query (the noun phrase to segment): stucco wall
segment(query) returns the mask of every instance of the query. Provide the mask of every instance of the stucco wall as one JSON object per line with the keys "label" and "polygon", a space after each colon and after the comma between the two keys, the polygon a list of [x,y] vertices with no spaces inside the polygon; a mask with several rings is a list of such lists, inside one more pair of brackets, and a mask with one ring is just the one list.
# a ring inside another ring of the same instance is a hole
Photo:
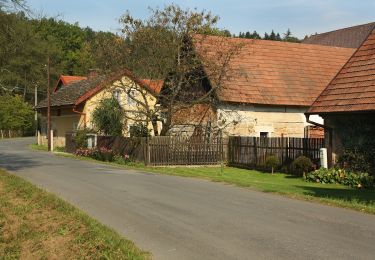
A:
{"label": "stucco wall", "polygon": [[[230,125],[223,130],[227,135],[260,136],[260,132],[267,132],[269,137],[278,137],[282,136],[291,137],[304,137],[304,130],[305,126],[309,125],[306,121],[304,113],[307,109],[306,107],[269,106],[253,105],[244,105],[220,104],[217,110],[219,123],[221,120]],[[323,121],[319,116],[313,120],[316,121],[321,122]],[[237,124],[233,123],[229,124],[231,122],[238,122]]]}
{"label": "stucco wall", "polygon": [[[57,109],[53,109],[51,112],[52,116],[51,117],[51,126],[54,133],[54,146],[58,146],[62,147],[65,146],[65,135],[67,132],[71,132],[77,129],[79,120],[80,120],[80,116],[72,111],[72,108],[65,108],[60,110],[60,116],[56,115]],[[47,120],[46,115],[43,114],[41,118],[41,141],[43,145],[47,145],[47,140],[46,136],[47,130]]]}
{"label": "stucco wall", "polygon": [[[139,111],[143,107],[136,104],[147,101],[149,108],[154,109],[156,102],[156,98],[154,97],[141,87],[135,84],[133,81],[126,77],[123,77],[121,81],[115,81],[112,85],[101,91],[86,101],[83,111],[86,115],[86,124],[88,128],[94,128],[92,121],[92,116],[95,109],[97,107],[101,100],[112,97],[114,91],[120,91],[120,95],[119,100],[121,106],[127,111]],[[127,112],[128,116],[125,122],[124,136],[129,136],[129,127],[135,123],[134,119],[140,116],[140,114],[135,112]],[[134,97],[137,101],[129,99],[127,93],[129,89],[134,89]],[[152,124],[148,123],[148,129],[152,132],[150,132],[153,136],[153,131]],[[83,123],[83,116],[80,121],[80,125],[84,124]],[[146,117],[141,117],[144,119]],[[141,93],[142,90],[143,96]]]}

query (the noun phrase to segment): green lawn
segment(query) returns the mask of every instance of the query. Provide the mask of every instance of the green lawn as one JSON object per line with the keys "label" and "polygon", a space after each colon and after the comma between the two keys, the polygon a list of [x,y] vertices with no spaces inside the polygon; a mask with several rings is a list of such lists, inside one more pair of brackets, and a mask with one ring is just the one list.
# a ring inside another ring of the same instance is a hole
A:
{"label": "green lawn", "polygon": [[40,189],[20,178],[0,170],[0,259],[146,259],[151,258],[149,254],[140,250],[130,241],[123,238],[113,230],[101,224],[59,198]]}

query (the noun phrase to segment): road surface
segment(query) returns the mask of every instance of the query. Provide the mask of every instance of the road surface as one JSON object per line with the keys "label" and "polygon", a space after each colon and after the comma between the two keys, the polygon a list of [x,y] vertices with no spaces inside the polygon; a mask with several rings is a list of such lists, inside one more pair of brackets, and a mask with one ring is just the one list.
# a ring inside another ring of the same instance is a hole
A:
{"label": "road surface", "polygon": [[43,152],[35,152],[26,147],[35,140],[28,138],[0,141],[0,166],[61,197],[133,241],[140,247],[151,252],[155,259],[323,259],[375,259],[375,216],[344,209],[296,200],[270,194],[253,191],[232,186],[198,179],[152,174],[130,170],[125,170],[90,162],[56,156]]}

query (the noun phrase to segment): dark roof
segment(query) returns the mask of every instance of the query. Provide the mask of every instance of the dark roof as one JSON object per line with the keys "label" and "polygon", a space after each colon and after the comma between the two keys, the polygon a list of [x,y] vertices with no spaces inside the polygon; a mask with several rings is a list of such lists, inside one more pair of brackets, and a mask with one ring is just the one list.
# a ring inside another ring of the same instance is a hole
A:
{"label": "dark roof", "polygon": [[60,77],[55,87],[54,92],[58,91],[62,86],[65,86],[73,82],[87,79],[87,77],[79,76],[73,76],[67,75],[69,76],[64,75],[60,75]]}
{"label": "dark roof", "polygon": [[[90,79],[75,81],[66,85],[62,88],[55,92],[51,93],[51,106],[64,106],[71,105],[75,104],[76,100],[89,91],[97,87],[104,79],[103,75],[98,77]],[[48,103],[47,99],[45,99],[39,103],[36,108],[40,108],[47,107]]]}
{"label": "dark roof", "polygon": [[375,111],[375,29],[373,29],[361,46],[349,60],[346,64],[317,99],[309,110],[307,114],[319,114],[330,113]]}
{"label": "dark roof", "polygon": [[[61,106],[78,105],[90,98],[94,95],[102,90],[106,86],[120,79],[124,76],[128,77],[130,79],[140,86],[147,90],[150,94],[155,96],[159,94],[158,93],[159,85],[163,83],[163,81],[155,80],[141,80],[136,77],[132,72],[126,69],[117,72],[106,76],[99,76],[69,83],[55,92],[51,93],[51,106]],[[36,107],[38,109],[42,108],[47,107],[48,103],[47,98],[39,103]]]}
{"label": "dark roof", "polygon": [[216,68],[215,64],[220,66],[220,60],[226,59],[226,51],[230,52],[238,46],[238,49],[229,60],[226,76],[216,75],[221,78],[217,95],[220,101],[229,102],[272,105],[310,106],[317,97],[337,73],[353,53],[354,49],[285,42],[220,37],[195,35],[193,39],[195,49],[205,65],[205,71],[211,83],[215,85],[216,79],[215,70],[221,72],[220,68]]}
{"label": "dark roof", "polygon": [[313,44],[331,46],[351,48],[356,48],[360,47],[362,43],[375,26],[375,22],[371,23],[366,24],[345,28],[341,29],[324,33],[312,35],[304,40],[303,39],[303,43],[308,44]]}

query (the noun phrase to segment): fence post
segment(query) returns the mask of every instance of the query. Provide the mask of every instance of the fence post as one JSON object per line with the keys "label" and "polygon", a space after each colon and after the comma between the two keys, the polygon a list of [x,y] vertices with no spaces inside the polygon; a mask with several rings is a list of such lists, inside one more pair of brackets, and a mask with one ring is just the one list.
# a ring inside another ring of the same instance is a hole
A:
{"label": "fence post", "polygon": [[148,166],[151,162],[151,154],[150,143],[150,139],[153,137],[146,137],[146,152],[147,150],[146,159],[146,165]]}
{"label": "fence post", "polygon": [[255,164],[253,165],[257,166],[258,165],[258,161],[257,148],[257,137],[253,137],[254,145],[254,152]]}
{"label": "fence post", "polygon": [[51,145],[51,152],[55,151],[54,150],[54,134],[52,128],[50,131],[50,135],[51,143],[50,141]]}
{"label": "fence post", "polygon": [[284,165],[285,161],[283,160],[285,159],[284,154],[284,134],[281,134],[281,165]]}

